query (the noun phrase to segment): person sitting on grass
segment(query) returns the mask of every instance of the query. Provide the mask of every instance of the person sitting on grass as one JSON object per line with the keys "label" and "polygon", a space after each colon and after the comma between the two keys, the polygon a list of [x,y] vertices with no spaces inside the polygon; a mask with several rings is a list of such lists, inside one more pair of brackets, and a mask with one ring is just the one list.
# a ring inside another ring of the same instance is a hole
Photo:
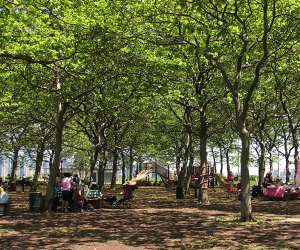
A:
{"label": "person sitting on grass", "polygon": [[274,184],[278,186],[282,186],[283,184],[282,180],[278,175],[275,179]]}
{"label": "person sitting on grass", "polygon": [[271,185],[273,184],[273,177],[271,172],[269,172],[269,174],[268,172],[264,178],[263,183],[263,187],[266,188]]}

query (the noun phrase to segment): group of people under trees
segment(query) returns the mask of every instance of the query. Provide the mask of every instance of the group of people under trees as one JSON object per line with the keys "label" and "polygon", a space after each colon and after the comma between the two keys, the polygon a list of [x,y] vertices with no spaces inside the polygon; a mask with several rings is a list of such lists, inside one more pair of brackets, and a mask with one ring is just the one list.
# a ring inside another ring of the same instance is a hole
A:
{"label": "group of people under trees", "polygon": [[[92,204],[90,204],[86,197],[85,197],[89,190],[98,190],[98,185],[92,183],[89,188],[83,186],[80,179],[76,173],[73,177],[70,173],[64,173],[62,179],[57,183],[56,187],[58,187],[62,194],[62,212],[77,211],[81,212],[86,211],[92,211],[94,208]],[[124,185],[124,198],[117,201],[120,202],[119,203],[126,199],[130,198],[132,194],[132,188],[129,187],[135,187],[131,185]],[[103,196],[100,192],[101,197],[112,205],[118,198],[114,195],[107,195]]]}
{"label": "group of people under trees", "polygon": [[263,181],[263,188],[267,188],[267,187],[275,184],[280,185],[282,184],[282,182],[280,178],[279,177],[274,180],[273,177],[272,173],[270,172],[268,172],[264,178]]}
{"label": "group of people under trees", "polygon": [[[65,212],[69,211],[70,202],[72,201],[76,202],[78,208],[81,212],[85,202],[84,198],[79,189],[80,179],[76,173],[73,177],[70,173],[64,173],[62,179],[58,178],[57,181],[57,185],[60,189],[62,193],[62,210]],[[263,188],[267,188],[267,187],[275,184],[279,184],[280,180],[273,180],[272,172],[268,172],[264,178],[262,183]],[[0,212],[3,211],[4,207],[1,203],[3,204],[8,202],[9,196],[5,190],[0,184]],[[230,171],[228,174],[226,181],[229,183],[233,183],[238,178]]]}
{"label": "group of people under trees", "polygon": [[[282,184],[282,180],[281,182],[280,178],[273,179],[273,176],[271,172],[268,172],[264,178],[263,180],[262,187],[265,188],[266,188],[272,185],[280,185]],[[234,176],[233,172],[230,171],[226,179],[227,183],[231,183],[232,184],[237,178],[238,177]],[[261,196],[263,193],[263,191],[261,187],[260,186],[256,186],[255,185],[254,190],[255,188],[254,193],[259,193]],[[252,196],[256,196],[258,195],[254,195]]]}
{"label": "group of people under trees", "polygon": [[78,210],[82,212],[83,210],[84,203],[86,202],[83,195],[82,196],[81,190],[79,186],[80,182],[80,179],[76,173],[73,177],[70,173],[64,173],[62,179],[56,184],[59,186],[62,193],[62,211],[67,213],[71,202],[75,202],[76,205]]}
{"label": "group of people under trees", "polygon": [[[64,212],[67,212],[71,201],[75,202],[78,208],[81,212],[84,205],[84,197],[81,195],[79,186],[80,182],[80,179],[76,173],[73,177],[70,173],[64,173],[62,178],[57,178],[56,188],[59,187],[59,189],[62,193],[62,208]],[[6,187],[0,183],[0,212],[4,212],[5,204],[9,202],[9,195],[7,191],[6,192]],[[23,188],[23,192],[24,191],[24,187],[22,184]],[[2,179],[1,177],[1,181],[2,183]]]}
{"label": "group of people under trees", "polygon": [[[254,197],[262,196],[265,194],[265,190],[269,187],[274,186],[282,186],[283,184],[282,180],[278,177],[274,179],[272,173],[273,172],[268,172],[263,179],[262,184],[261,186],[258,185],[253,187],[251,196],[252,195]],[[290,192],[291,192],[294,190],[298,190],[298,186],[296,189],[292,187],[291,189],[285,189]]]}

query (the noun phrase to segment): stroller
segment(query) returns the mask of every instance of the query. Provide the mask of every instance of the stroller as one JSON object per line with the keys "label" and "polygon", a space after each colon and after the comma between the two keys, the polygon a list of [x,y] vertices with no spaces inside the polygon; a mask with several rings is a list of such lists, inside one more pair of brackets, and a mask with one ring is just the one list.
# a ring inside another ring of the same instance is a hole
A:
{"label": "stroller", "polygon": [[85,211],[94,211],[94,206],[93,208],[92,203],[91,205],[88,201],[84,196],[82,199],[82,210]]}
{"label": "stroller", "polygon": [[101,200],[107,202],[108,206],[106,207],[111,208],[132,208],[132,202],[131,202],[134,196],[133,191],[139,187],[136,185],[132,185],[127,184],[123,185],[123,193],[120,195],[103,195]]}
{"label": "stroller", "polygon": [[123,186],[123,194],[121,198],[120,196],[120,200],[117,196],[113,204],[113,208],[132,208],[132,200],[134,196],[134,190],[138,188],[138,186],[136,185],[132,185],[126,184],[124,185]]}

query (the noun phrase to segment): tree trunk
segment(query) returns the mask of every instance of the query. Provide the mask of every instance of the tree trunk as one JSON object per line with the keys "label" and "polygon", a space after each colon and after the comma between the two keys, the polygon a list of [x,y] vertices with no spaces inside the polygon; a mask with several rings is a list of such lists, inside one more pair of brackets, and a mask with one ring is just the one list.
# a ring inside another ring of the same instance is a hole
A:
{"label": "tree trunk", "polygon": [[110,188],[113,190],[117,189],[116,188],[117,170],[118,162],[118,158],[119,156],[117,147],[115,145],[113,152],[113,157],[112,172],[112,176]]}
{"label": "tree trunk", "polygon": [[273,155],[271,151],[269,153],[269,160],[270,172],[273,172]]}
{"label": "tree trunk", "polygon": [[224,165],[223,160],[223,150],[221,144],[219,149],[220,153],[220,174],[223,175],[223,169]]}
{"label": "tree trunk", "polygon": [[298,147],[298,145],[295,149],[294,159],[295,169],[294,183],[296,183],[297,174],[299,174],[299,179],[300,177],[300,155]]}
{"label": "tree trunk", "polygon": [[191,148],[189,159],[189,162],[187,170],[188,172],[187,171],[187,176],[185,186],[185,195],[190,194],[190,186],[191,178],[193,174],[194,166],[193,167],[194,163],[194,155],[193,148]]}
{"label": "tree trunk", "polygon": [[217,165],[215,152],[214,151],[212,146],[211,148],[211,152],[213,160],[213,164],[212,169],[213,167],[213,172],[216,173]]}
{"label": "tree trunk", "polygon": [[205,107],[203,107],[200,113],[200,165],[202,169],[202,171],[201,175],[199,179],[200,186],[199,189],[198,202],[205,203],[209,203],[208,192],[208,185],[207,158],[207,129],[208,131],[206,116],[206,112]]}
{"label": "tree trunk", "polygon": [[45,138],[43,138],[40,142],[37,149],[36,163],[34,176],[33,179],[33,184],[30,191],[34,192],[37,191],[38,181],[38,180],[40,173],[42,165],[45,148]]}
{"label": "tree trunk", "polygon": [[104,145],[103,155],[102,159],[99,163],[98,178],[98,182],[99,190],[102,191],[105,183],[105,171],[107,164],[108,158],[107,160],[108,155],[107,148],[106,150],[106,145]]}
{"label": "tree trunk", "polygon": [[300,186],[300,155],[298,151],[296,156],[295,154],[295,175],[294,180],[295,186]]}
{"label": "tree trunk", "polygon": [[185,196],[185,192],[186,176],[188,163],[189,155],[189,149],[190,151],[189,144],[190,143],[189,140],[190,138],[188,134],[187,138],[187,144],[185,148],[184,158],[183,161],[179,176],[178,181],[176,192],[176,198],[179,199],[183,199]]}
{"label": "tree trunk", "polygon": [[54,151],[52,150],[50,150],[49,155],[49,173],[51,170],[53,165]]}
{"label": "tree trunk", "polygon": [[20,148],[17,146],[15,146],[14,149],[13,153],[13,157],[12,162],[13,162],[11,172],[10,183],[15,183],[17,178],[16,176],[16,172],[18,167],[18,162],[19,152]]}
{"label": "tree trunk", "polygon": [[226,159],[227,171],[227,177],[231,171],[230,164],[229,149],[230,148],[226,148],[225,155]]}
{"label": "tree trunk", "polygon": [[176,189],[176,199],[184,199],[185,194],[184,193],[185,176],[186,172],[186,166],[183,166],[180,171],[178,178],[178,183]]}
{"label": "tree trunk", "polygon": [[[100,128],[99,127],[99,132],[97,136],[98,137],[93,138],[95,139],[94,145],[94,149],[93,153],[90,158],[89,169],[89,170],[86,174],[84,182],[85,182],[85,184],[89,186],[90,185],[92,173],[94,172],[95,167],[98,160],[99,155],[101,151],[107,147],[107,142],[105,133],[106,129],[106,124],[102,124]],[[98,171],[98,176],[101,172],[102,171]],[[99,175],[98,177],[98,182],[99,180]]]}
{"label": "tree trunk", "polygon": [[59,104],[58,107],[57,117],[56,124],[55,145],[55,150],[53,164],[50,170],[50,174],[46,192],[45,202],[44,207],[46,211],[50,211],[51,209],[53,193],[54,193],[54,188],[56,181],[56,177],[59,172],[60,163],[61,159],[62,146],[63,130],[65,124],[64,123],[64,116],[68,106],[68,104]]}
{"label": "tree trunk", "polygon": [[104,186],[104,166],[103,162],[101,162],[99,163],[98,174],[97,172],[98,176],[98,184],[97,182],[100,191],[102,191],[102,190]]}
{"label": "tree trunk", "polygon": [[133,175],[133,168],[134,156],[132,147],[130,147],[129,160],[130,161],[129,164],[129,180],[131,180]]}
{"label": "tree trunk", "polygon": [[180,171],[181,167],[180,169],[181,161],[181,159],[179,155],[176,155],[175,163],[176,171],[177,179],[179,179]]}
{"label": "tree trunk", "polygon": [[91,182],[91,177],[93,172],[94,172],[98,159],[99,154],[101,149],[99,145],[100,144],[98,144],[94,146],[93,151],[90,157],[89,168],[89,170],[85,177],[84,182],[86,185],[90,186]]}
{"label": "tree trunk", "polygon": [[[286,178],[285,183],[287,183],[291,180],[289,180],[290,178],[290,174],[289,167],[290,163],[289,159],[289,155],[285,155],[285,166],[286,176],[285,176]],[[278,178],[280,178],[280,174],[278,171]],[[279,172],[279,168],[278,166],[278,170]]]}
{"label": "tree trunk", "polygon": [[123,185],[126,181],[126,169],[125,156],[123,151],[121,151],[122,166],[122,183]]}
{"label": "tree trunk", "polygon": [[[66,112],[69,105],[68,103],[63,103],[59,95],[58,100],[57,112],[56,125],[55,139],[54,152],[54,157],[53,164],[50,170],[50,174],[48,183],[46,191],[46,195],[44,203],[44,207],[45,211],[50,211],[52,206],[52,200],[54,191],[54,187],[56,182],[56,177],[59,172],[60,162],[61,160],[62,146],[63,130],[65,125],[64,116]],[[57,90],[60,91],[61,89],[60,77],[58,72],[55,72],[55,78]]]}
{"label": "tree trunk", "polygon": [[[245,127],[243,126],[240,130],[240,135],[242,143],[241,162],[241,216],[240,220],[244,222],[253,220],[252,219],[252,208],[250,192],[250,188],[249,181],[250,183],[249,172],[249,165],[250,145],[250,141],[249,134]],[[244,124],[244,122],[241,123]]]}
{"label": "tree trunk", "polygon": [[266,148],[264,142],[260,141],[262,142],[259,142],[260,152],[259,158],[258,160],[259,168],[258,185],[261,185],[262,184],[265,173],[265,158]]}

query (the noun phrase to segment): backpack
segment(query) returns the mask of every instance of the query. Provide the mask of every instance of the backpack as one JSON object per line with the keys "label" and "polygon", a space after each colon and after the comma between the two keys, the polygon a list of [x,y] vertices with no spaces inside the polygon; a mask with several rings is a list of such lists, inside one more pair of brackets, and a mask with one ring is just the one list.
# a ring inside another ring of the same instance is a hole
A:
{"label": "backpack", "polygon": [[253,186],[251,195],[252,197],[256,197],[263,196],[263,190],[261,186]]}

